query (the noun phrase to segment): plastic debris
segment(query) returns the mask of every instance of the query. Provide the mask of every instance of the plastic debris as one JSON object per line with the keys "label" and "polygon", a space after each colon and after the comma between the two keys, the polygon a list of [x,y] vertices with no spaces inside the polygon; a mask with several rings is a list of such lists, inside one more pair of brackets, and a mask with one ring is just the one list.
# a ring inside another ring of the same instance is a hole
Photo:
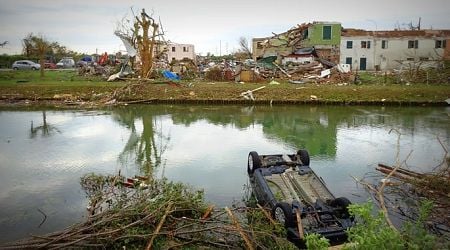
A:
{"label": "plastic debris", "polygon": [[165,69],[162,73],[164,77],[170,80],[180,80],[180,77],[176,74],[170,71],[166,70]]}

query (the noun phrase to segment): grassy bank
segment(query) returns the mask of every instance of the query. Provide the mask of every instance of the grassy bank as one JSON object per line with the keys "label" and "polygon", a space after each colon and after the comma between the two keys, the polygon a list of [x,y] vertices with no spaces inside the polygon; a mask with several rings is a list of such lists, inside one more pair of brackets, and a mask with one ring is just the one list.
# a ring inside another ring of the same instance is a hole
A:
{"label": "grassy bank", "polygon": [[157,102],[190,102],[213,103],[242,102],[246,100],[239,94],[245,91],[255,89],[262,86],[266,88],[257,91],[253,94],[257,102],[291,103],[314,102],[324,103],[399,104],[445,104],[445,100],[450,98],[450,84],[404,84],[382,83],[382,79],[377,83],[373,76],[362,75],[360,85],[342,83],[338,84],[296,84],[280,81],[278,85],[273,85],[266,83],[247,83],[241,84],[235,83],[195,81],[182,81],[176,84],[172,84],[164,81],[149,81],[142,83],[135,81],[109,83],[98,77],[79,77],[75,71],[47,71],[45,78],[40,78],[38,72],[30,71],[1,71],[0,76],[0,98],[3,102],[28,100],[35,101],[64,100],[97,103],[101,104],[113,99],[119,102],[138,102],[142,101]]}

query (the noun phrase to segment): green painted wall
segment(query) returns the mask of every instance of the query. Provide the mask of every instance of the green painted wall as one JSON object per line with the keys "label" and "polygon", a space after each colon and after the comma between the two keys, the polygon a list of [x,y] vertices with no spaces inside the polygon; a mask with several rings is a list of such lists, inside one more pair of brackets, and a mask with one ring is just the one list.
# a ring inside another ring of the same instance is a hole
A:
{"label": "green painted wall", "polygon": [[[341,35],[341,25],[339,24],[328,24],[324,23],[326,24],[315,24],[310,27],[308,37],[304,43],[305,47],[309,47],[317,45],[335,45],[339,46],[340,45]],[[323,40],[323,26],[330,26],[332,27],[331,40]]]}

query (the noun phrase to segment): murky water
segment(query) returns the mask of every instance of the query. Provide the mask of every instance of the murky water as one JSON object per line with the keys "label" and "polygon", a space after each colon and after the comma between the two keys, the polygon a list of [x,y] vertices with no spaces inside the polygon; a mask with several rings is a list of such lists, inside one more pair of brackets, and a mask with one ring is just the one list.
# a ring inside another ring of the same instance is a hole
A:
{"label": "murky water", "polygon": [[[171,180],[180,181],[205,190],[207,200],[221,207],[242,199],[247,181],[246,164],[248,152],[254,150],[261,154],[282,153],[292,153],[301,148],[306,148],[311,154],[311,166],[325,181],[335,196],[345,196],[354,202],[366,201],[367,196],[364,190],[356,185],[351,176],[361,177],[371,172],[378,163],[394,164],[396,156],[397,134],[389,130],[395,129],[402,133],[400,159],[404,159],[412,151],[407,163],[412,169],[426,169],[436,166],[442,158],[444,151],[436,138],[439,137],[445,146],[449,148],[450,136],[450,107],[427,108],[307,106],[254,107],[232,106],[133,106],[91,111],[76,110],[24,109],[0,109],[0,242],[10,241],[32,234],[41,234],[60,229],[84,219],[87,202],[79,184],[80,177],[86,173],[117,174],[120,170],[123,175],[130,176],[152,172],[158,177],[165,176]],[[44,214],[48,217],[41,226]]]}

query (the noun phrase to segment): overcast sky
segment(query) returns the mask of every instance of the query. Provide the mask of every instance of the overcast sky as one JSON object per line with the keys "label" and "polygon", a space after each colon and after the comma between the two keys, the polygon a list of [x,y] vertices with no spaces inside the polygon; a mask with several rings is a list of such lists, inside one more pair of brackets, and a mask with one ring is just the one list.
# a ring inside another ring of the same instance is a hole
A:
{"label": "overcast sky", "polygon": [[196,52],[205,55],[207,51],[216,54],[226,54],[238,49],[237,41],[241,35],[247,38],[269,36],[273,32],[282,32],[300,23],[316,21],[332,21],[341,22],[344,28],[360,28],[374,30],[392,29],[412,21],[415,25],[422,17],[422,28],[450,29],[450,0],[380,0],[374,1],[352,0],[339,1],[333,0],[310,1],[300,0],[274,0],[270,1],[256,0],[194,0],[186,1],[164,0],[141,0],[137,1],[119,0],[10,0],[0,0],[0,42],[9,41],[8,45],[0,49],[0,53],[12,54],[21,52],[21,40],[30,32],[42,34],[50,41],[56,41],[73,50],[83,53],[108,52],[110,53],[125,49],[120,40],[113,35],[116,23],[128,13],[132,6],[137,13],[143,7],[149,13],[154,12],[154,17],[160,17],[166,33],[166,38],[174,42],[194,44]]}

